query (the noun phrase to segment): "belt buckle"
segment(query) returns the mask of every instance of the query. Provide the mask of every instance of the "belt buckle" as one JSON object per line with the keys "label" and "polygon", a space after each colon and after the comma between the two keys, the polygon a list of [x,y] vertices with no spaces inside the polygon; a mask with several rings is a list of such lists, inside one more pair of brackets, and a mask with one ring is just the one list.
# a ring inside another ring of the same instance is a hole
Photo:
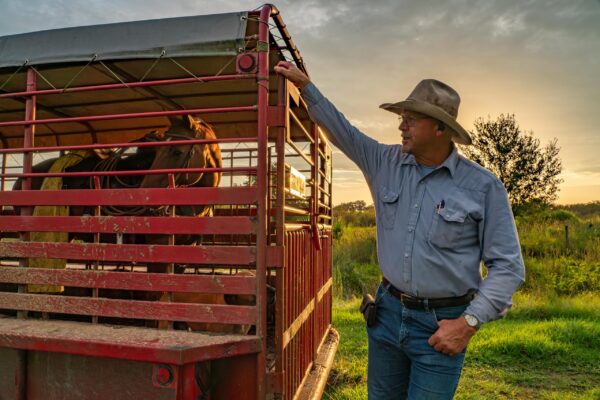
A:
{"label": "belt buckle", "polygon": [[410,300],[412,296],[406,295],[405,293],[401,292],[400,295],[400,302],[403,304],[405,304],[405,301],[407,300],[411,301]]}

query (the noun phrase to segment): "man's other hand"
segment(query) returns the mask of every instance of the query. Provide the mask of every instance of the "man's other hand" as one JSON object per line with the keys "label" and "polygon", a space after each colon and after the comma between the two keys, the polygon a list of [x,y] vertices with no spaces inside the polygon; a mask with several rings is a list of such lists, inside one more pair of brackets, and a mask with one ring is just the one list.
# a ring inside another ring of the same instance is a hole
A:
{"label": "man's other hand", "polygon": [[441,352],[450,356],[454,356],[464,350],[468,344],[472,336],[476,334],[476,329],[468,325],[463,316],[450,320],[440,320],[438,330],[429,338],[428,342],[436,351]]}
{"label": "man's other hand", "polygon": [[293,83],[300,89],[304,88],[310,81],[309,77],[300,70],[292,63],[285,61],[280,61],[274,68],[275,72],[284,76]]}

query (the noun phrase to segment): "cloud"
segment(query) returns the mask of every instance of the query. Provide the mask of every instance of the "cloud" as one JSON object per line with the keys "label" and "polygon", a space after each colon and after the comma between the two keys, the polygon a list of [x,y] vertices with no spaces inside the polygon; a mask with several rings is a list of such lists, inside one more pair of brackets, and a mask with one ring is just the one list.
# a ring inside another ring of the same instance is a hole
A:
{"label": "cloud", "polygon": [[[574,2],[538,0],[440,1],[384,0],[368,3],[358,0],[282,0],[277,3],[287,27],[306,62],[312,78],[323,92],[357,127],[381,142],[392,143],[397,141],[396,118],[377,108],[382,103],[404,99],[420,79],[434,77],[450,84],[458,90],[462,98],[459,119],[467,128],[476,117],[513,112],[524,129],[531,130],[545,142],[552,137],[558,137],[565,171],[565,185],[570,178],[577,183],[599,169],[595,162],[599,141],[596,127],[600,125],[600,113],[596,111],[600,83],[598,72],[600,68],[600,1],[584,0]],[[246,0],[131,0],[127,1],[105,0],[29,0],[25,1],[3,1],[0,16],[0,35],[59,27],[255,9],[259,2]],[[335,151],[333,167],[342,171],[358,171],[354,163]]]}

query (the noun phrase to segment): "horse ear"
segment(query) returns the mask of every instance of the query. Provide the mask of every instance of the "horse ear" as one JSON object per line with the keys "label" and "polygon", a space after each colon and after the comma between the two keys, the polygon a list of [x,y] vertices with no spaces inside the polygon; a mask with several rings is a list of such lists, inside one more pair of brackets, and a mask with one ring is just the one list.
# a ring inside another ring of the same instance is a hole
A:
{"label": "horse ear", "polygon": [[199,119],[198,119],[193,116],[188,114],[187,116],[188,124],[189,122],[189,127],[193,130],[197,129],[198,126],[199,128],[200,123]]}

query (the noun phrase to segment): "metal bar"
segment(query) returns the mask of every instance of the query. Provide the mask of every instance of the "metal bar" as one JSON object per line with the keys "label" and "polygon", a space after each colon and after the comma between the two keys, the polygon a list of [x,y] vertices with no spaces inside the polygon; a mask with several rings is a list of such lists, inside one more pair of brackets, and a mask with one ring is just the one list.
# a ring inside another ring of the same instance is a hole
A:
{"label": "metal bar", "polygon": [[230,275],[202,275],[180,274],[171,275],[155,273],[121,272],[67,269],[63,270],[56,270],[37,268],[6,267],[0,269],[0,282],[26,284],[58,285],[74,287],[93,287],[101,289],[135,290],[146,291],[163,291],[197,293],[224,294],[254,294],[256,289],[255,281],[253,276]]}
{"label": "metal bar", "polygon": [[53,258],[75,260],[89,260],[130,262],[143,263],[167,263],[221,265],[249,265],[256,261],[255,249],[250,246],[183,246],[120,244],[112,244],[37,242],[0,242],[0,254],[8,258]]}
{"label": "metal bar", "polygon": [[68,206],[79,205],[89,206],[104,205],[137,206],[143,203],[145,206],[180,205],[200,204],[205,205],[230,204],[254,204],[257,198],[256,187],[229,187],[217,188],[209,187],[187,188],[110,189],[88,190],[74,189],[66,190],[14,191],[0,192],[0,205],[24,206],[47,205],[64,205]]}
{"label": "metal bar", "polygon": [[[258,209],[258,224],[256,244],[257,250],[256,278],[257,284],[256,305],[258,313],[256,321],[256,333],[261,339],[261,351],[257,356],[257,399],[266,398],[266,389],[267,317],[266,313],[267,309],[266,277],[267,251],[267,200],[266,192],[268,188],[267,163],[268,130],[269,62],[269,53],[268,48],[258,52],[258,116],[257,121],[258,139],[258,171],[257,175]],[[269,38],[268,24],[273,6],[267,4],[262,7],[260,12],[258,32],[260,41],[268,44]]]}
{"label": "metal bar", "polygon": [[16,350],[17,354],[15,377],[15,382],[14,380],[16,399],[19,400],[27,400],[27,372],[28,356],[28,352],[24,350]]}
{"label": "metal bar", "polygon": [[88,356],[180,365],[187,363],[255,353],[259,350],[259,340],[254,336],[205,334],[198,332],[191,334],[187,332],[171,332],[135,327],[84,324],[75,322],[4,319],[0,327],[0,346],[21,349]]}
{"label": "metal bar", "polygon": [[[186,145],[199,144],[222,143],[230,143],[253,142],[257,141],[257,137],[244,137],[242,138],[203,139],[176,140],[152,142],[133,142],[119,143],[97,144],[82,145],[62,146],[46,146],[34,147],[12,148],[4,148],[0,149],[0,154],[11,153],[46,152],[65,150],[78,150],[114,148],[126,148],[139,147],[139,148],[152,147]],[[228,149],[223,149],[222,151],[228,151]]]}
{"label": "metal bar", "polygon": [[[152,125],[142,126],[131,128],[126,128],[126,127],[115,129],[102,129],[93,131],[96,135],[100,133],[113,132],[117,132],[122,133],[132,131],[150,131],[163,128],[167,125],[161,124],[163,125]],[[74,135],[90,134],[91,132],[90,127],[85,130],[62,132],[60,133],[60,137]],[[53,137],[53,138],[57,135],[56,131],[48,127],[50,131],[49,133],[36,133],[36,138],[49,137]],[[16,139],[12,137],[8,139]],[[2,148],[6,149],[6,145]],[[40,106],[39,109],[43,110]],[[84,124],[87,126],[90,124]],[[2,113],[0,111],[0,116]]]}
{"label": "metal bar", "polygon": [[185,115],[192,114],[215,113],[236,112],[253,111],[257,111],[257,106],[250,106],[223,107],[217,108],[205,108],[181,110],[146,112],[136,113],[114,114],[88,116],[82,117],[56,118],[37,120],[12,121],[0,122],[0,127],[7,126],[31,125],[57,123],[76,122],[89,121],[112,120],[135,118],[145,118],[162,116]]}
{"label": "metal bar", "polygon": [[286,205],[285,207],[284,205],[285,212],[288,213],[296,215],[310,215],[310,211]]}
{"label": "metal bar", "polygon": [[272,16],[274,21],[288,50],[291,54],[294,60],[298,66],[302,71],[307,72],[303,60],[284,23],[277,8],[273,5]]}
{"label": "metal bar", "polygon": [[315,307],[315,303],[312,299],[306,306],[299,314],[283,335],[283,347],[287,347],[290,342],[295,336],[298,332],[302,326],[308,319],[312,313]]}
{"label": "metal bar", "polygon": [[[173,98],[165,96],[155,89],[149,86],[139,86],[133,87],[129,84],[128,86],[132,91],[140,94],[146,98],[153,98],[156,103],[163,109],[184,109],[185,107],[173,100]],[[110,62],[110,69],[118,73],[122,77],[131,82],[132,81],[136,82],[138,81],[135,77],[113,63],[115,62]],[[94,64],[92,68],[110,77],[105,68],[100,68],[100,64]],[[109,64],[107,60],[105,65]]]}
{"label": "metal bar", "polygon": [[93,176],[97,177],[102,176],[123,176],[146,175],[154,175],[178,173],[206,173],[221,172],[225,173],[234,172],[251,172],[256,171],[256,167],[234,167],[232,168],[188,168],[137,170],[109,171],[66,172],[46,173],[14,173],[4,174],[3,176],[10,178],[56,177],[80,177]]}
{"label": "metal bar", "polygon": [[332,284],[332,279],[331,276],[319,290],[316,297],[317,297],[317,302],[321,302],[324,296],[330,291]]}
{"label": "metal bar", "polygon": [[36,311],[43,312],[92,316],[97,315],[107,317],[141,319],[150,319],[207,323],[244,324],[252,324],[256,318],[256,309],[251,306],[239,306],[216,304],[170,303],[145,301],[138,301],[68,296],[60,296],[37,294],[25,294],[0,292],[0,304],[7,309]]}
{"label": "metal bar", "polygon": [[289,110],[289,114],[299,127],[306,137],[311,144],[314,144],[315,142],[314,138],[311,137],[311,135],[304,126],[300,120],[290,108]]}
{"label": "metal bar", "polygon": [[218,172],[230,173],[245,172],[256,172],[256,167],[236,167],[234,168],[180,168],[158,169],[131,170],[117,171],[98,171],[76,172],[45,172],[26,174],[20,174],[16,173],[4,174],[5,177],[10,178],[35,178],[58,177],[92,176],[99,177],[97,176],[151,175],[171,174],[176,173],[182,174],[186,173],[190,174],[203,172],[207,173]]}
{"label": "metal bar", "polygon": [[315,303],[315,312],[312,319],[312,348],[311,361],[316,360],[318,353],[318,349],[317,345],[319,340],[320,334],[318,327],[319,320],[318,315],[318,309],[317,279],[316,274],[318,266],[319,257],[322,250],[320,235],[317,225],[318,221],[319,207],[319,197],[318,172],[320,167],[319,158],[319,137],[316,123],[311,122],[311,132],[313,140],[310,147],[311,151],[311,156],[314,163],[311,167],[311,183],[312,189],[311,198],[312,214],[311,216],[313,243],[311,254],[312,255],[310,271],[311,269],[311,294]]}
{"label": "metal bar", "polygon": [[311,166],[314,165],[313,161],[307,156],[303,153],[303,152],[291,139],[286,142],[297,152],[298,157],[299,156]]}
{"label": "metal bar", "polygon": [[7,154],[2,154],[2,166],[0,172],[0,191],[4,191],[5,189],[6,178],[3,176],[6,172],[7,166]]}
{"label": "metal bar", "polygon": [[305,222],[307,223],[286,223],[285,226],[286,231],[295,231],[299,230],[310,229],[311,226],[309,222]]}
{"label": "metal bar", "polygon": [[29,90],[22,92],[6,93],[0,94],[0,98],[23,97],[28,96],[45,95],[93,91],[119,89],[125,89],[139,87],[170,85],[190,83],[202,83],[216,81],[243,79],[253,79],[257,76],[254,74],[235,74],[231,75],[210,76],[195,78],[184,78],[160,80],[137,82],[132,82],[126,83],[85,86],[62,89],[62,88],[46,90]]}
{"label": "metal bar", "polygon": [[[36,116],[36,96],[29,96],[25,102],[25,120],[35,120]],[[34,147],[35,125],[25,125],[24,132],[23,143],[24,147]],[[26,90],[30,91],[35,91],[37,87],[37,76],[34,69],[28,67],[27,74]],[[32,172],[33,162],[33,154],[29,153],[23,155],[23,172],[28,173]],[[33,214],[33,208],[29,207],[22,207],[19,213],[23,216],[28,216]],[[32,179],[24,179],[22,183],[22,189],[27,190],[31,189]],[[20,241],[26,241],[30,240],[30,233],[20,233]],[[22,258],[19,262],[19,267],[28,267],[29,261]],[[23,285],[18,285],[18,293],[26,293],[27,287]],[[17,317],[22,319],[27,317],[26,311],[19,311]],[[6,192],[1,192],[0,194],[4,194]]]}
{"label": "metal bar", "polygon": [[276,244],[281,247],[283,264],[277,272],[275,287],[276,292],[281,295],[276,296],[275,325],[275,351],[276,355],[275,362],[275,372],[279,374],[284,374],[284,358],[283,335],[285,324],[285,307],[284,303],[285,277],[288,273],[285,255],[285,234],[286,230],[285,221],[285,212],[284,208],[286,195],[285,190],[285,140],[289,126],[289,119],[288,115],[289,107],[289,103],[286,80],[283,76],[279,76],[278,81],[278,106],[284,111],[284,126],[277,128],[276,145],[277,162],[276,167],[276,193],[275,220]]}
{"label": "metal bar", "polygon": [[174,219],[169,217],[97,216],[92,217],[66,216],[2,216],[2,232],[21,232],[25,231],[44,232],[57,232],[61,231],[85,233],[130,234],[235,234],[253,234],[255,230],[253,218],[240,216],[218,217],[178,217]]}

